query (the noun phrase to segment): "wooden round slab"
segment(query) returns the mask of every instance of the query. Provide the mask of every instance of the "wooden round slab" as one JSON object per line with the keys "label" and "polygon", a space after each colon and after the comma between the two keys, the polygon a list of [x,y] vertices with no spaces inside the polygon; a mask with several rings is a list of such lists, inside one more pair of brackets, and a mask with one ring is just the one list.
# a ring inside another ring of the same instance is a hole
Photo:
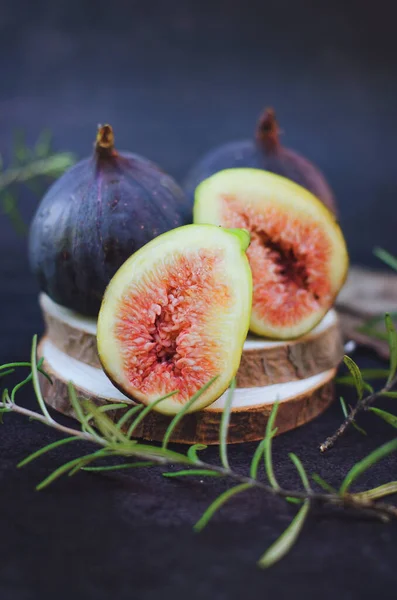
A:
{"label": "wooden round slab", "polygon": [[[259,387],[239,388],[234,391],[228,438],[229,443],[261,440],[264,436],[266,425],[275,401],[280,401],[276,424],[279,434],[303,425],[323,412],[333,400],[333,378],[337,369],[331,369],[302,380]],[[102,370],[82,362],[64,353],[48,338],[43,338],[39,346],[38,355],[44,358],[44,367],[54,380],[52,386],[45,377],[40,376],[43,395],[47,404],[64,414],[75,417],[68,396],[67,384],[71,380],[79,397],[91,400],[97,405],[125,402],[126,407],[105,413],[116,422],[134,403],[113,386]],[[175,430],[171,441],[189,444],[197,443],[210,444],[217,444],[219,437],[219,427],[227,392],[206,409],[186,415]],[[155,441],[161,441],[171,418],[159,413],[151,412],[134,433],[134,437]]]}
{"label": "wooden round slab", "polygon": [[[336,312],[332,309],[324,318],[321,323],[308,334],[296,340],[286,341],[272,341],[250,335],[246,341],[236,379],[238,388],[258,387],[305,379],[338,366],[344,354],[342,337]],[[96,346],[96,320],[84,317],[55,303],[46,294],[40,294],[40,302],[46,325],[46,335],[60,350],[82,362],[97,368],[101,368]]]}

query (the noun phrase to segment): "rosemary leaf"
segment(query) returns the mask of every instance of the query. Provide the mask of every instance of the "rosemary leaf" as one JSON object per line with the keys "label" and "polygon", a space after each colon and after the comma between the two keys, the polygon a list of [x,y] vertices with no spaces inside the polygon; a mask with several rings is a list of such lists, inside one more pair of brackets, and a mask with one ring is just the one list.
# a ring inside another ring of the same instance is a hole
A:
{"label": "rosemary leaf", "polygon": [[360,369],[363,378],[366,379],[372,380],[373,379],[385,379],[388,377],[388,373],[389,373],[387,369],[382,369],[369,368],[365,369]]}
{"label": "rosemary leaf", "polygon": [[47,445],[41,448],[28,456],[18,463],[17,466],[18,468],[22,467],[31,462],[42,455],[60,446],[70,442],[77,441],[80,439],[78,436],[70,436],[72,437],[63,438]]}
{"label": "rosemary leaf", "polygon": [[221,463],[225,469],[230,469],[227,453],[227,438],[230,419],[230,415],[233,397],[236,386],[236,378],[234,377],[230,385],[225,404],[222,414],[220,426],[219,439],[220,444],[219,446]]}
{"label": "rosemary leaf", "polygon": [[221,477],[222,475],[221,473],[207,469],[188,469],[186,470],[182,470],[174,472],[168,472],[162,473],[163,477],[171,478],[187,476],[208,476]]}
{"label": "rosemary leaf", "polygon": [[[16,362],[14,363],[10,363],[0,366],[0,378],[14,372],[16,368],[21,367],[27,367],[31,368],[31,363],[27,362]],[[42,369],[42,365],[44,361],[44,358],[41,358],[37,364],[37,368],[40,373],[44,375],[47,379],[52,385],[52,381],[49,375]],[[24,380],[15,386],[16,390],[12,392],[11,399],[15,396],[16,391],[21,387],[27,383],[32,380],[32,373]],[[3,371],[4,367],[8,370]]]}
{"label": "rosemary leaf", "polygon": [[285,497],[285,500],[290,503],[293,504],[302,504],[303,500],[299,498],[288,496],[289,497]]}
{"label": "rosemary leaf", "polygon": [[37,162],[35,166],[38,172],[41,167],[41,172],[36,173],[39,175],[44,175],[55,178],[59,176],[67,169],[74,164],[75,160],[73,154],[64,152],[53,155],[41,160]]}
{"label": "rosemary leaf", "polygon": [[13,137],[13,157],[16,164],[23,164],[29,161],[30,157],[30,152],[26,145],[24,132],[21,130],[15,130]]}
{"label": "rosemary leaf", "polygon": [[[264,453],[265,447],[268,442],[266,436],[258,445],[251,461],[250,470],[250,478],[256,480],[257,478],[257,473],[259,465],[260,460]],[[272,437],[274,437],[278,429],[279,428],[275,428],[272,433]]]}
{"label": "rosemary leaf", "polygon": [[17,367],[31,367],[31,363],[29,362],[14,362],[10,363],[7,363],[0,366],[0,371],[4,369],[7,369]]}
{"label": "rosemary leaf", "polygon": [[265,467],[267,476],[270,484],[275,490],[279,490],[280,487],[275,477],[274,473],[272,455],[272,442],[274,426],[279,404],[277,401],[274,405],[267,423],[266,427],[265,442],[264,451]]}
{"label": "rosemary leaf", "polygon": [[[110,419],[104,414],[90,401],[84,401],[84,405],[87,413],[92,414],[95,424],[101,432],[104,437],[108,442],[112,442],[116,441],[121,442],[125,442],[126,438],[124,435]],[[96,433],[88,423],[83,411],[77,398],[73,385],[69,382],[69,392],[71,396],[73,407],[78,410],[78,416],[85,428],[94,436],[98,437]]]}
{"label": "rosemary leaf", "polygon": [[[22,367],[27,367],[31,368],[31,363],[29,362],[15,362],[11,363],[7,363],[2,365],[0,365],[0,373],[5,369],[15,368]],[[39,359],[41,360],[37,363],[37,367],[40,373],[44,375],[50,382],[52,385],[52,381],[49,375],[43,370],[41,366],[43,363],[43,359]]]}
{"label": "rosemary leaf", "polygon": [[[361,434],[366,436],[367,432],[361,427],[357,424],[355,420],[353,420],[352,422],[351,420],[351,425]],[[346,404],[343,397],[340,397],[340,401],[343,413],[345,418],[349,417],[348,416],[348,412]]]}
{"label": "rosemary leaf", "polygon": [[79,401],[72,381],[68,381],[68,393],[70,402],[79,422],[83,425],[87,424],[86,423],[86,417]]}
{"label": "rosemary leaf", "polygon": [[388,252],[385,250],[379,247],[375,247],[373,253],[374,251],[374,255],[394,270],[396,270],[397,272],[397,258],[396,258]]}
{"label": "rosemary leaf", "polygon": [[[107,412],[124,408],[129,405],[125,403],[108,403],[110,404],[105,404],[101,406],[97,407],[98,411],[102,413],[106,413]],[[87,412],[87,414],[83,416],[86,422],[93,418],[93,415]]]}
{"label": "rosemary leaf", "polygon": [[337,493],[336,489],[327,482],[319,475],[316,473],[312,473],[311,477],[312,477],[313,481],[319,485],[322,489],[331,494],[335,494]]}
{"label": "rosemary leaf", "polygon": [[244,483],[237,485],[232,488],[227,490],[217,497],[207,509],[197,523],[195,524],[194,529],[196,531],[201,531],[205,527],[216,512],[219,509],[231,498],[237,494],[246,490],[252,487],[252,484],[248,483]]}
{"label": "rosemary leaf", "polygon": [[[88,421],[88,419],[85,415],[76,393],[73,383],[70,380],[68,383],[68,393],[70,402],[78,420],[81,424],[82,430],[88,432],[96,438],[98,438],[96,431],[91,426]],[[94,406],[90,402],[89,407]]]}
{"label": "rosemary leaf", "polygon": [[355,420],[354,419],[351,423],[351,424],[354,428],[355,429],[362,435],[367,436],[367,432],[360,426],[357,424]]}
{"label": "rosemary leaf", "polygon": [[172,462],[186,464],[191,464],[190,459],[184,454],[161,447],[156,446],[128,441],[127,443],[123,444],[118,443],[113,446],[113,450],[122,455],[132,456],[136,455],[142,458],[148,459],[148,460],[157,458],[164,459],[164,462]]}
{"label": "rosemary leaf", "polygon": [[190,408],[197,400],[212,384],[219,376],[215,376],[209,381],[199,390],[195,393],[174,417],[170,423],[165,433],[162,444],[163,448],[167,448],[169,441],[174,430],[183,416],[187,413]]}
{"label": "rosemary leaf", "polygon": [[129,405],[124,402],[125,403],[114,403],[108,404],[98,407],[98,410],[103,413],[106,412],[114,410],[116,410],[124,408]]}
{"label": "rosemary leaf", "polygon": [[381,418],[389,424],[395,428],[397,428],[397,415],[393,415],[393,414],[375,407],[370,407],[369,410]]}
{"label": "rosemary leaf", "polygon": [[391,495],[397,494],[397,481],[393,481],[374,488],[353,494],[353,497],[360,500],[366,500],[370,501],[378,499],[386,496]]}
{"label": "rosemary leaf", "polygon": [[353,482],[361,475],[380,460],[393,452],[397,450],[397,437],[376,449],[363,459],[354,465],[348,473],[342,483],[339,492],[340,495],[345,494],[348,490]]}
{"label": "rosemary leaf", "polygon": [[258,562],[258,565],[262,568],[268,568],[286,555],[291,549],[295,543],[301,531],[309,510],[310,504],[308,500],[305,500],[299,511],[289,526],[277,540],[270,547],[261,558]]}
{"label": "rosemary leaf", "polygon": [[127,411],[119,420],[116,425],[118,429],[122,430],[122,428],[128,421],[132,416],[143,409],[143,405],[141,403],[140,405],[134,406]]}
{"label": "rosemary leaf", "polygon": [[15,369],[10,369],[6,370],[1,372],[0,370],[0,378],[4,377],[15,372]]}
{"label": "rosemary leaf", "polygon": [[388,335],[388,340],[390,352],[390,371],[388,379],[388,383],[390,383],[395,375],[397,367],[397,333],[394,326],[391,318],[389,314],[385,314],[385,322],[386,328]]}
{"label": "rosemary leaf", "polygon": [[97,455],[97,452],[81,457],[72,460],[64,464],[51,473],[51,474],[36,486],[36,490],[41,490],[48,486],[48,485],[68,471],[69,471],[83,460],[94,455]]}
{"label": "rosemary leaf", "polygon": [[82,467],[81,470],[85,471],[94,472],[98,472],[111,471],[132,468],[149,467],[157,464],[150,461],[139,461],[132,463],[123,463],[115,465],[111,465],[92,467]]}
{"label": "rosemary leaf", "polygon": [[382,391],[378,393],[381,396],[393,398],[397,398],[397,391],[386,391],[384,392]]}
{"label": "rosemary leaf", "polygon": [[[17,384],[16,384],[12,390],[10,398],[11,402],[14,403],[15,401],[15,396],[18,390],[28,383],[32,380],[32,373],[30,373],[26,378]],[[44,361],[44,358],[42,357],[37,364],[37,367],[39,371]]]}
{"label": "rosemary leaf", "polygon": [[36,157],[40,158],[44,158],[48,156],[51,152],[52,135],[51,130],[45,129],[40,134],[38,138],[34,147],[34,153]]}
{"label": "rosemary leaf", "polygon": [[348,416],[348,412],[346,404],[343,397],[341,395],[340,400],[340,402],[343,414],[346,419]]}
{"label": "rosemary leaf", "polygon": [[251,461],[250,468],[250,478],[256,480],[257,478],[257,473],[259,465],[259,463],[264,453],[265,445],[268,443],[266,438],[264,438],[264,439],[260,441],[255,451]]}
{"label": "rosemary leaf", "polygon": [[34,335],[33,337],[31,353],[31,370],[33,385],[37,400],[43,414],[50,422],[54,421],[48,411],[43,397],[41,391],[40,385],[38,377],[37,354],[37,335]]}
{"label": "rosemary leaf", "polygon": [[93,453],[81,458],[81,460],[69,471],[68,476],[73,476],[88,464],[100,458],[105,458],[112,454],[111,449],[103,448]]}
{"label": "rosemary leaf", "polygon": [[148,405],[141,411],[133,422],[130,426],[127,433],[127,438],[130,439],[133,433],[139,424],[140,424],[150,411],[161,402],[170,397],[178,393],[178,390],[175,390],[159,398],[152,402]]}
{"label": "rosemary leaf", "polygon": [[13,193],[6,191],[1,194],[1,200],[2,210],[4,214],[8,217],[12,224],[17,234],[21,236],[25,235],[27,232],[27,226],[23,219],[18,207],[18,203],[17,199]]}
{"label": "rosemary leaf", "polygon": [[308,477],[306,472],[299,458],[293,453],[289,453],[289,457],[295,466],[299,474],[302,481],[304,487],[306,491],[310,493],[311,489]]}
{"label": "rosemary leaf", "polygon": [[[338,384],[352,387],[356,387],[356,385],[355,381],[352,376],[344,375],[346,376],[342,376],[335,378],[335,382]],[[372,393],[374,392],[373,387],[369,384],[367,382],[363,381],[363,386],[368,392]],[[387,376],[389,372],[390,371],[387,371]]]}
{"label": "rosemary leaf", "polygon": [[209,446],[202,444],[195,444],[190,447],[189,448],[187,452],[187,457],[192,461],[190,462],[195,463],[200,462],[200,460],[197,455],[197,451],[205,450]]}
{"label": "rosemary leaf", "polygon": [[343,359],[345,364],[349,370],[353,378],[354,382],[357,392],[359,400],[361,400],[363,396],[364,387],[364,382],[359,368],[355,362],[349,357],[345,355]]}

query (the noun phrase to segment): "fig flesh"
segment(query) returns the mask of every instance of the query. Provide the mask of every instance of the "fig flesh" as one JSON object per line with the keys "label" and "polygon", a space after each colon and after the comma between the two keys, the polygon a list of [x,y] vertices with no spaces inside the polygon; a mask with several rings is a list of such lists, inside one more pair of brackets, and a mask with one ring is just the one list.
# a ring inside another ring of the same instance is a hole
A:
{"label": "fig flesh", "polygon": [[192,168],[185,181],[184,188],[188,196],[193,200],[196,187],[204,180],[219,171],[232,168],[255,168],[270,171],[289,179],[309,190],[327,206],[330,210],[336,214],[337,210],[333,193],[321,171],[310,161],[295,151],[285,147],[280,143],[279,134],[279,129],[274,110],[266,109],[259,119],[255,135],[252,139],[233,142],[218,147],[208,153]]}
{"label": "fig flesh", "polygon": [[139,155],[115,151],[113,132],[109,124],[99,128],[93,155],[75,165],[61,176],[49,189],[39,205],[30,230],[29,252],[31,266],[43,291],[59,304],[87,316],[97,316],[106,286],[117,270],[130,255],[159,234],[191,222],[192,205],[176,182],[155,164]]}
{"label": "fig flesh", "polygon": [[324,316],[331,307],[347,275],[348,255],[343,235],[332,213],[309,191],[287,179],[266,171],[254,169],[231,169],[217,173],[198,186],[194,208],[194,223],[214,223],[225,227],[240,227],[248,230],[252,238],[247,252],[253,276],[253,303],[250,328],[256,334],[277,339],[288,339],[300,337],[311,330]]}
{"label": "fig flesh", "polygon": [[248,331],[252,298],[252,277],[245,251],[249,243],[249,234],[245,231],[230,231],[211,225],[187,225],[161,235],[146,245],[127,260],[113,277],[105,293],[98,320],[97,339],[99,357],[106,374],[124,394],[147,405],[170,392],[179,391],[156,405],[155,410],[165,414],[175,414],[199,390],[214,377],[214,381],[189,409],[190,413],[212,403],[223,393],[238,370],[244,342]]}

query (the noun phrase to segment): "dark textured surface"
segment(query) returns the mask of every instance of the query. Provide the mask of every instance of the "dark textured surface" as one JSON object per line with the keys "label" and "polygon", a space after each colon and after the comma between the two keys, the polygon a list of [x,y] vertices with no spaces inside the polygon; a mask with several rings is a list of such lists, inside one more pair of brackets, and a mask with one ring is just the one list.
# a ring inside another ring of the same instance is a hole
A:
{"label": "dark textured surface", "polygon": [[[0,2],[1,57],[0,148],[7,155],[13,128],[24,127],[31,142],[45,125],[53,129],[57,147],[74,150],[81,157],[90,151],[97,122],[111,121],[120,147],[148,156],[180,179],[191,165],[209,146],[246,136],[264,103],[276,106],[287,143],[317,162],[329,178],[339,200],[342,224],[355,262],[377,265],[371,247],[379,243],[395,253],[395,201],[397,186],[395,166],[396,112],[396,41],[391,2],[305,2],[279,1],[272,7],[262,2],[150,2],[51,2]],[[0,434],[0,513],[2,548],[0,567],[0,597],[5,600],[35,600],[41,598],[131,599],[178,598],[238,599],[246,596],[290,598],[395,598],[397,563],[397,524],[385,525],[320,514],[311,517],[296,548],[284,562],[264,573],[257,569],[254,562],[290,521],[296,509],[253,493],[235,499],[200,536],[192,533],[192,524],[224,484],[165,481],[157,470],[108,476],[81,475],[61,481],[40,494],[33,486],[73,453],[71,447],[52,453],[18,472],[15,463],[42,444],[58,438],[52,431],[16,416],[8,416]],[[42,328],[34,280],[28,271],[25,242],[18,239],[2,215],[0,225],[0,362],[28,357],[31,335]],[[295,450],[310,472],[317,471],[336,485],[353,462],[392,436],[393,430],[372,418],[361,419],[369,434],[367,439],[352,431],[329,456],[320,456],[316,446],[341,421],[340,409],[336,405],[317,421],[275,440],[275,463],[282,482],[298,483],[286,452]],[[396,457],[390,457],[361,479],[361,486],[397,479]],[[231,448],[231,460],[237,469],[246,470],[254,445]],[[28,218],[35,200],[28,192],[21,198]],[[32,406],[34,397],[27,390],[19,401]],[[215,448],[208,453],[208,460],[217,460]],[[370,364],[370,358],[357,356],[361,363]]]}

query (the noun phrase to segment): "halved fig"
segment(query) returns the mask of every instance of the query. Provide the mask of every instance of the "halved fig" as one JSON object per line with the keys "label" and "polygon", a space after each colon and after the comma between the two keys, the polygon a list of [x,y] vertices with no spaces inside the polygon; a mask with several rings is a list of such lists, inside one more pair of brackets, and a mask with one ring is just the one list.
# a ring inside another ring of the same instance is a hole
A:
{"label": "halved fig", "polygon": [[156,238],[134,254],[123,264],[111,281],[105,293],[98,319],[97,341],[100,360],[107,375],[124,394],[145,404],[149,404],[160,397],[174,391],[179,392],[156,405],[155,409],[165,414],[175,414],[201,388],[213,378],[218,377],[188,410],[192,412],[212,403],[225,391],[238,369],[244,342],[248,331],[252,298],[252,281],[250,268],[245,252],[249,243],[249,233],[241,230],[227,230],[211,225],[188,225],[171,231]]}
{"label": "halved fig", "polygon": [[319,322],[331,307],[347,275],[348,256],[343,234],[332,213],[310,192],[290,180],[272,173],[256,169],[229,169],[217,173],[200,184],[196,191],[194,210],[194,222],[244,228],[251,233],[251,242],[247,252],[253,276],[253,304],[250,327],[254,333],[276,339],[292,339],[307,333]]}

